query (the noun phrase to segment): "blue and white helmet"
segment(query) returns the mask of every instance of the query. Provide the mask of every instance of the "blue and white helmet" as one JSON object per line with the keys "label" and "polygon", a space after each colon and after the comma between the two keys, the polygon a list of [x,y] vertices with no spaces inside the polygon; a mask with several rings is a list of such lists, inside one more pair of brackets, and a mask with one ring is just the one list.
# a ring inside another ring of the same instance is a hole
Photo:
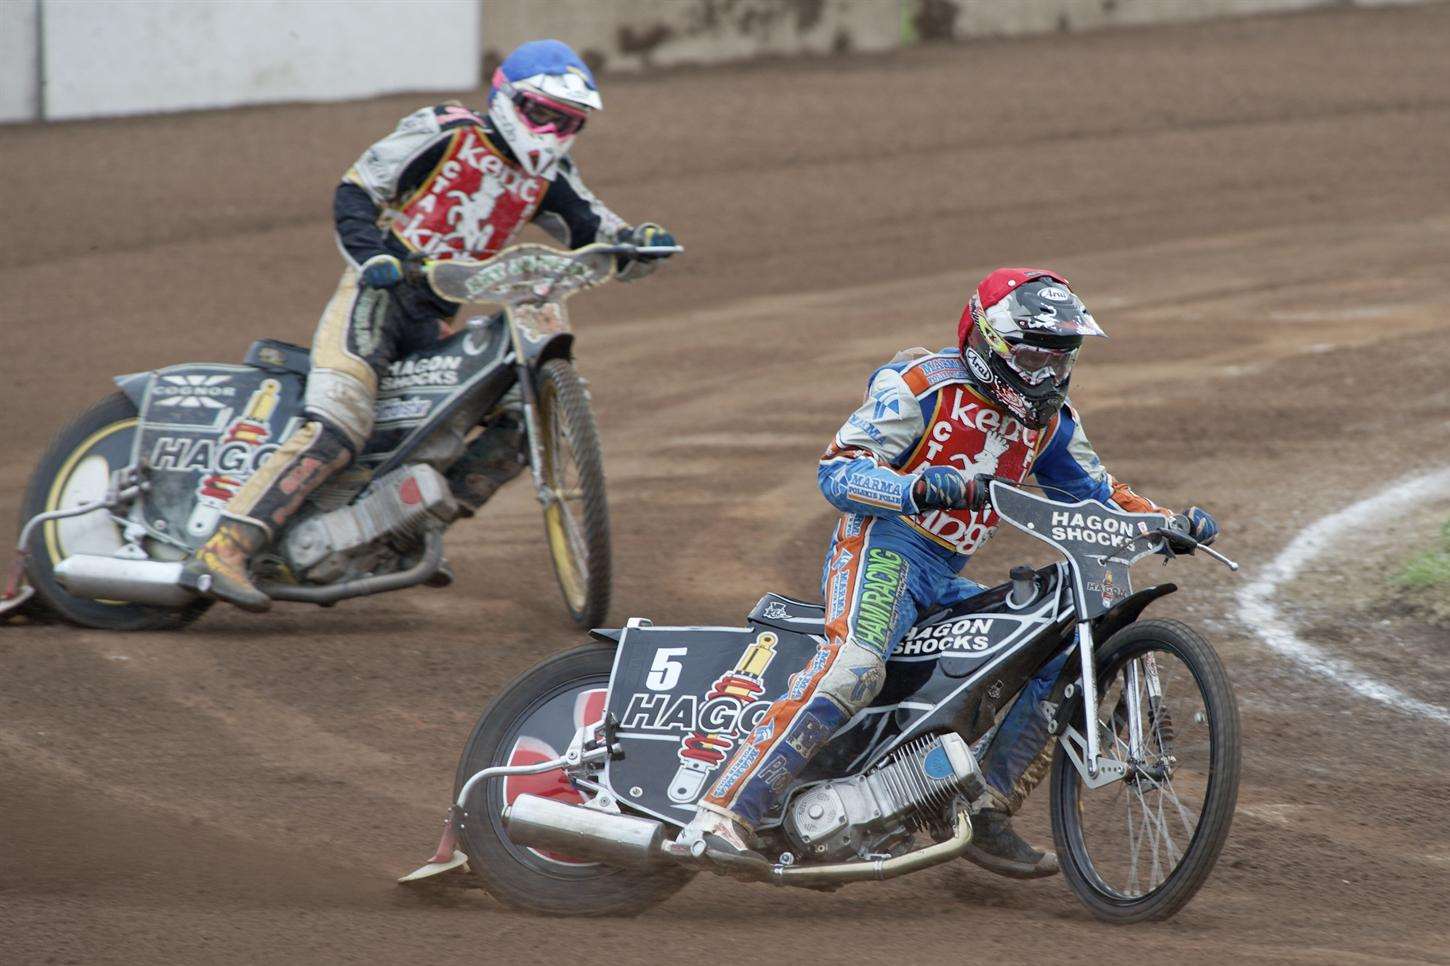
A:
{"label": "blue and white helmet", "polygon": [[506,57],[493,76],[488,113],[493,125],[527,173],[549,178],[561,158],[567,154],[576,135],[583,127],[589,112],[603,108],[593,75],[581,58],[567,45],[557,40],[548,39],[526,42]]}

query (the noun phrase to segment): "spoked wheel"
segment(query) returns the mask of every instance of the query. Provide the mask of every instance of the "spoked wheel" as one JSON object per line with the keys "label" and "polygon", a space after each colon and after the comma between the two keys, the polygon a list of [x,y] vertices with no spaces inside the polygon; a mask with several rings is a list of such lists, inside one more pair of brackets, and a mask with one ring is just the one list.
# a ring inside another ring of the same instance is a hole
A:
{"label": "spoked wheel", "polygon": [[1114,636],[1098,655],[1100,701],[1097,711],[1103,754],[1131,764],[1128,777],[1095,790],[1087,787],[1060,744],[1053,760],[1051,809],[1054,839],[1065,878],[1081,900],[1097,917],[1117,924],[1167,918],[1183,907],[1206,881],[1227,838],[1236,801],[1241,753],[1239,720],[1234,694],[1218,657],[1207,642],[1192,629],[1176,621],[1151,620],[1134,623]]}
{"label": "spoked wheel", "polygon": [[570,616],[578,626],[586,628],[601,625],[608,611],[612,583],[609,521],[601,453],[597,428],[582,380],[568,360],[554,359],[540,367],[538,387],[542,441],[545,524],[552,561]]}
{"label": "spoked wheel", "polygon": [[[541,774],[484,781],[474,786],[466,803],[460,842],[472,869],[493,897],[513,907],[542,914],[578,916],[633,915],[667,898],[689,881],[690,873],[669,867],[652,873],[629,872],[563,855],[542,852],[515,844],[509,839],[502,818],[503,808],[521,794],[532,794],[576,805],[585,799],[561,770]],[[615,657],[612,646],[589,645],[552,657],[506,687],[489,707],[470,736],[458,768],[454,790],[455,799],[469,778],[487,766],[535,764],[562,756],[578,728],[603,718],[606,690]]]}
{"label": "spoked wheel", "polygon": [[[58,582],[53,569],[69,555],[82,553],[112,556],[124,545],[121,528],[109,510],[99,509],[83,515],[46,522],[31,533],[26,576],[36,591],[32,604],[73,623],[92,628],[130,631],[181,627],[199,617],[212,603],[204,599],[178,609],[78,597],[67,592]],[[116,392],[89,409],[57,435],[32,476],[22,504],[20,526],[38,514],[105,498],[113,473],[131,464],[139,417],[134,405],[124,393]]]}

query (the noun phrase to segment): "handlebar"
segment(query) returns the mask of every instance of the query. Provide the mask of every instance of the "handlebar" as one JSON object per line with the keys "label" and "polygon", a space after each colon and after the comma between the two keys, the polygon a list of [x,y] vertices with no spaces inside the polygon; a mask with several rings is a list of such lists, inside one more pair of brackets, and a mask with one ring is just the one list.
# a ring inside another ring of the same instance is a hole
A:
{"label": "handlebar", "polygon": [[[567,251],[558,254],[583,256],[594,255],[626,255],[636,257],[663,257],[682,253],[686,250],[680,245],[660,246],[642,246],[625,243],[598,243]],[[426,282],[428,267],[443,259],[434,259],[420,252],[410,252],[403,260],[403,276],[410,282]]]}
{"label": "handlebar", "polygon": [[[1178,554],[1190,554],[1198,550],[1228,567],[1232,571],[1238,571],[1241,565],[1187,533],[1187,518],[1176,517],[1163,526],[1145,530],[1131,540],[1120,551],[1106,558],[1130,563],[1128,548],[1142,540],[1157,540],[1162,542],[1157,551],[1171,557]],[[1021,489],[1019,482],[994,474],[975,474],[971,481],[983,493],[986,505],[991,506],[991,483],[997,482],[1014,489]],[[1056,502],[1049,497],[1047,502]],[[1042,487],[1045,491],[1053,487]]]}
{"label": "handlebar", "polygon": [[1146,536],[1163,538],[1165,550],[1174,554],[1181,553],[1190,553],[1201,549],[1205,554],[1222,563],[1232,571],[1239,571],[1240,565],[1226,556],[1186,533],[1165,527],[1150,531]]}

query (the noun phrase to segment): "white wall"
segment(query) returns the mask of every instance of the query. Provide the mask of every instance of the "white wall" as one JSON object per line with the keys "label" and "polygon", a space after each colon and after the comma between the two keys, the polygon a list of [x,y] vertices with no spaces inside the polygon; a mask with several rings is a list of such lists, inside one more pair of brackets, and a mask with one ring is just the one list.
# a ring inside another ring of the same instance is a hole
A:
{"label": "white wall", "polygon": [[37,15],[40,0],[0,0],[0,122],[34,119],[38,108]]}
{"label": "white wall", "polygon": [[[477,85],[481,66],[478,0],[227,0],[43,0],[44,117],[54,119],[147,113],[294,100],[332,100],[365,97],[391,91],[455,89]],[[18,0],[0,0],[0,7],[9,7]]]}

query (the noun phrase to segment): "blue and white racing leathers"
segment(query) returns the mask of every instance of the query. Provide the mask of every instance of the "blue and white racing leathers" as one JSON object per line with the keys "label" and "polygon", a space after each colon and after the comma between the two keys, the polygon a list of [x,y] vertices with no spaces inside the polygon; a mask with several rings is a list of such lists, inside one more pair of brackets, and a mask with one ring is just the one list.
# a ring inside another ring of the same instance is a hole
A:
{"label": "blue and white racing leathers", "polygon": [[[754,827],[817,750],[855,713],[870,704],[883,687],[887,657],[920,615],[958,602],[981,591],[981,585],[957,575],[972,555],[994,532],[999,520],[994,510],[919,510],[911,491],[920,471],[927,466],[952,466],[969,475],[988,472],[1020,483],[1031,475],[1054,496],[1110,502],[1132,512],[1164,511],[1109,475],[1090,445],[1070,402],[1041,430],[1030,428],[977,392],[956,348],[934,353],[911,349],[872,373],[865,402],[845,421],[821,459],[817,475],[823,495],[842,512],[822,572],[827,639],[736,751],[701,804]],[[1007,798],[1046,740],[1045,722],[1037,708],[1061,665],[1056,661],[1025,688],[1004,720],[983,767],[989,781]]]}

